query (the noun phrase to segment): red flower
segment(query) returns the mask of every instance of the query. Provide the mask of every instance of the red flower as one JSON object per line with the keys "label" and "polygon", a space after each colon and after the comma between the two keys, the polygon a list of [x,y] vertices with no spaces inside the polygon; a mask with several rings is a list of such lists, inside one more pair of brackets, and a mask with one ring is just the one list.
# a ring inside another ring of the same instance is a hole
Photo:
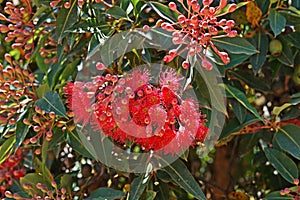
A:
{"label": "red flower", "polygon": [[[148,70],[136,70],[119,79],[117,76],[108,75],[95,77],[93,81],[88,83],[76,82],[73,84],[68,84],[64,91],[68,99],[69,108],[73,110],[75,120],[84,124],[90,122],[95,129],[110,137],[115,141],[123,144],[128,140],[140,145],[146,151],[153,150],[157,151],[160,150],[167,154],[177,154],[181,149],[185,149],[196,141],[203,141],[208,130],[204,125],[205,119],[197,108],[197,104],[191,99],[181,99],[180,94],[180,82],[182,79],[173,70],[166,70],[160,73],[160,80],[156,83],[150,84],[149,81],[153,80]],[[96,91],[92,91],[91,87],[94,87]],[[89,93],[94,94],[89,97]]]}

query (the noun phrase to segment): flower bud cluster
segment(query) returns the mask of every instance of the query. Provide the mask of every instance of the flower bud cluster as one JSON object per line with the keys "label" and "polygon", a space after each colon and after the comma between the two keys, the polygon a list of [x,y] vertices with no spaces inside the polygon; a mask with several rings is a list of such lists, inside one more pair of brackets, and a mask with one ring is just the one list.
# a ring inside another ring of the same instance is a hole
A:
{"label": "flower bud cluster", "polygon": [[51,184],[51,187],[48,186],[40,182],[34,185],[31,183],[23,183],[22,186],[26,192],[27,191],[29,195],[30,193],[30,198],[23,197],[21,196],[17,193],[12,194],[10,191],[6,191],[5,194],[6,197],[9,198],[24,200],[30,200],[34,199],[39,200],[70,200],[72,199],[72,195],[67,193],[67,192],[66,188],[62,187],[60,189],[54,180]]}
{"label": "flower bud cluster", "polygon": [[15,6],[12,2],[8,1],[5,6],[4,11],[8,16],[8,17],[1,13],[0,14],[0,20],[5,21],[9,24],[8,25],[0,24],[0,32],[6,34],[5,41],[8,42],[13,42],[11,46],[13,50],[16,49],[20,52],[21,56],[27,60],[30,59],[34,49],[34,25],[31,19],[33,15],[32,8],[30,2],[25,0],[21,0],[21,6]]}
{"label": "flower bud cluster", "polygon": [[[5,125],[7,124],[13,126],[17,122],[19,114],[23,112],[25,107],[31,102],[37,99],[37,96],[35,90],[37,86],[34,82],[35,78],[35,74],[31,73],[26,69],[22,69],[18,66],[14,67],[8,66],[4,68],[0,63],[0,106],[1,110],[0,117],[0,123]],[[9,55],[5,56],[11,60]]]}
{"label": "flower bud cluster", "polygon": [[0,197],[4,197],[5,192],[9,187],[9,186],[13,185],[13,179],[19,179],[25,175],[25,169],[20,164],[22,157],[22,150],[20,149],[18,149],[15,154],[10,156],[1,164],[0,165]]}
{"label": "flower bud cluster", "polygon": [[[32,137],[24,141],[24,144],[34,144],[38,143],[41,138],[47,140],[47,141],[51,141],[53,134],[53,129],[54,127],[63,129],[61,130],[63,131],[68,130],[70,131],[74,129],[74,125],[69,125],[68,121],[63,120],[65,119],[61,119],[52,111],[48,113],[47,113],[41,110],[42,109],[36,106],[34,109],[35,109],[35,114],[29,118],[24,118],[23,121],[24,124],[32,128],[32,129],[36,134]],[[41,153],[41,149],[37,148],[34,153],[38,155],[39,154]],[[72,117],[72,113],[67,113],[67,117]]]}
{"label": "flower bud cluster", "polygon": [[283,195],[289,196],[290,197],[295,200],[300,200],[300,193],[299,180],[297,177],[295,180],[294,178],[294,183],[296,186],[297,187],[287,188],[280,190],[280,194]]}
{"label": "flower bud cluster", "polygon": [[[187,6],[185,5],[183,1],[179,1],[187,13],[186,15],[179,12],[175,3],[173,2],[169,3],[169,8],[174,11],[180,14],[176,23],[171,23],[165,22],[161,24],[162,28],[173,33],[173,43],[180,46],[172,50],[164,58],[164,62],[170,62],[178,55],[187,51],[188,56],[199,55],[202,61],[202,66],[208,70],[212,70],[212,65],[206,57],[206,52],[209,47],[220,57],[223,63],[227,64],[230,62],[230,58],[226,52],[219,51],[212,42],[211,38],[230,37],[234,37],[237,35],[237,31],[232,29],[235,25],[234,20],[219,19],[220,17],[228,13],[233,12],[236,8],[236,4],[230,4],[226,12],[222,13],[220,12],[227,6],[227,0],[220,0],[219,7],[211,7],[213,0],[203,0],[201,7],[197,0],[186,0]],[[189,66],[189,61],[187,60],[182,63],[182,67],[186,70]]]}

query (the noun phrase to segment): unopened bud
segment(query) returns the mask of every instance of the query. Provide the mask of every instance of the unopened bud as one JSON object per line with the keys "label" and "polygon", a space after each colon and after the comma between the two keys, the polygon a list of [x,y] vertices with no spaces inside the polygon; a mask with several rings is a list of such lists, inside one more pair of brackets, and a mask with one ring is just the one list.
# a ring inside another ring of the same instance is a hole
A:
{"label": "unopened bud", "polygon": [[174,2],[170,2],[168,5],[171,10],[176,11],[177,11],[177,7],[175,3]]}

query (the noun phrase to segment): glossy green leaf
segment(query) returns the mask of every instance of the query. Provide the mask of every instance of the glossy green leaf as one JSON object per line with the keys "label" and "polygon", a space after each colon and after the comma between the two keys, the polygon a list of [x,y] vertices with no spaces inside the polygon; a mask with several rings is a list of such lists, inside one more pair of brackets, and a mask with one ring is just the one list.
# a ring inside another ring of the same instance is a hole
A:
{"label": "glossy green leaf", "polygon": [[129,196],[129,200],[133,200],[140,199],[141,196],[147,185],[147,183],[145,183],[145,180],[148,178],[143,176],[145,175],[141,174],[139,175],[141,176],[136,177],[132,182],[131,184]]}
{"label": "glossy green leaf", "polygon": [[291,158],[290,158],[284,153],[278,150],[270,148],[264,147],[263,149],[267,158],[270,162],[271,164],[278,172],[284,179],[291,183],[293,183],[294,179],[298,178],[298,170],[297,166]]}
{"label": "glossy green leaf", "polygon": [[108,200],[119,199],[123,197],[124,197],[124,193],[122,191],[113,189],[111,188],[98,188],[91,194],[87,200],[95,199],[96,200]]}
{"label": "glossy green leaf", "polygon": [[277,11],[275,9],[271,9],[269,14],[268,18],[270,22],[270,26],[272,30],[274,33],[275,37],[280,34],[283,30],[286,24],[286,18]]}
{"label": "glossy green leaf", "polygon": [[106,14],[108,14],[117,19],[123,18],[127,18],[127,14],[126,13],[123,9],[118,6],[114,6],[110,8],[106,11]]}
{"label": "glossy green leaf", "polygon": [[[264,63],[265,63],[267,55],[269,44],[269,40],[266,34],[262,31],[261,31],[256,34],[255,35],[251,42],[258,50],[260,52],[256,54],[251,56],[250,58],[250,62],[252,66],[254,71],[257,72],[260,70]],[[259,85],[258,83],[257,85]]]}
{"label": "glossy green leaf", "polygon": [[246,84],[252,88],[259,90],[259,91],[268,92],[270,91],[270,89],[269,85],[265,83],[262,79],[254,75],[253,73],[245,71],[232,71],[231,70],[230,75],[232,75],[246,83]]}
{"label": "glossy green leaf", "polygon": [[235,115],[239,121],[241,125],[245,120],[247,115],[247,110],[237,101],[233,99],[231,102],[232,107],[233,111],[235,114]]}
{"label": "glossy green leaf", "polygon": [[227,112],[224,100],[225,91],[223,89],[218,83],[216,72],[212,70],[210,71],[207,70],[203,68],[201,64],[199,59],[197,59],[196,63],[197,71],[198,71],[206,86],[209,93],[209,96],[206,98],[209,98],[210,102],[212,107],[223,113],[227,114]]}
{"label": "glossy green leaf", "polygon": [[184,163],[179,159],[173,163],[162,169],[163,170],[169,174],[169,176],[171,176],[174,182],[178,184],[181,187],[187,192],[191,194],[197,199],[206,199],[206,198],[201,189],[198,182],[196,181]]}
{"label": "glossy green leaf", "polygon": [[72,1],[72,3],[69,9],[66,9],[64,6],[59,10],[58,15],[56,21],[56,34],[58,39],[58,43],[61,44],[62,40],[67,34],[66,30],[73,26],[77,21],[78,17],[78,13],[77,1]]}
{"label": "glossy green leaf", "polygon": [[267,195],[266,195],[265,199],[268,200],[293,200],[293,198],[291,196],[283,195],[280,194],[280,191],[275,191],[277,192],[273,192]]}
{"label": "glossy green leaf", "polygon": [[14,136],[9,137],[11,138],[6,139],[2,145],[0,147],[0,164],[4,162],[7,157],[9,156],[9,152],[10,152],[16,140],[16,137]]}
{"label": "glossy green leaf", "polygon": [[23,122],[24,114],[23,116],[19,118],[19,120],[16,125],[16,141],[14,145],[14,148],[15,150],[19,148],[23,142],[29,130],[29,126],[25,125]]}
{"label": "glossy green leaf", "polygon": [[36,106],[42,109],[43,111],[48,112],[55,112],[55,114],[59,116],[65,117],[67,118],[66,114],[66,110],[59,96],[56,92],[52,91],[48,92],[47,92],[44,97],[43,97],[36,102]]}
{"label": "glossy green leaf", "polygon": [[300,127],[299,127],[295,125],[291,124],[280,128],[278,132],[276,133],[274,138],[277,142],[279,144],[280,148],[289,153],[293,156],[299,160],[300,160]]}
{"label": "glossy green leaf", "polygon": [[169,9],[169,7],[158,2],[153,1],[149,1],[151,2],[148,2],[148,5],[153,8],[158,15],[163,18],[169,21],[175,23],[173,22],[177,22],[177,19],[179,15],[178,13],[173,11]]}
{"label": "glossy green leaf", "polygon": [[239,54],[243,54],[252,55],[258,53],[257,49],[249,42],[246,39],[239,37],[232,38],[226,37],[222,38],[212,38],[211,40],[216,46],[221,48],[232,53]]}
{"label": "glossy green leaf", "polygon": [[259,119],[262,121],[263,121],[262,117],[260,116],[258,112],[249,102],[245,94],[239,90],[229,85],[225,85],[224,83],[225,90],[234,98],[240,103],[247,109],[252,113]]}
{"label": "glossy green leaf", "polygon": [[229,54],[230,59],[230,63],[226,65],[225,66],[226,69],[230,69],[239,65],[240,64],[241,64],[250,57],[248,56],[250,55],[244,54]]}

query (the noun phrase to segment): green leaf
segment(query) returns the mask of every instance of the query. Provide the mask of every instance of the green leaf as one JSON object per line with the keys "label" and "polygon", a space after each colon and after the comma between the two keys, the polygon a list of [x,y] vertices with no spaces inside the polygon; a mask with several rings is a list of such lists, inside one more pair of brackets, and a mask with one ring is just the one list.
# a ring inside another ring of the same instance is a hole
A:
{"label": "green leaf", "polygon": [[50,171],[45,164],[46,163],[42,163],[38,158],[35,158],[35,162],[36,166],[35,169],[37,174],[41,175],[41,177],[43,181],[40,183],[42,183],[46,184],[48,188],[51,188],[51,184],[53,177]]}
{"label": "green leaf", "polygon": [[225,139],[233,134],[237,133],[244,128],[244,127],[259,121],[259,119],[255,117],[255,116],[251,114],[247,114],[246,119],[245,119],[243,124],[240,125],[240,123],[237,118],[233,118],[229,120],[229,122],[225,125],[219,138],[219,140],[225,140]]}
{"label": "green leaf", "polygon": [[47,92],[44,97],[40,99],[36,102],[36,106],[42,109],[43,111],[48,112],[55,112],[56,115],[65,117],[67,119],[66,112],[65,108],[59,96],[56,92],[50,91],[51,92]]}
{"label": "green leaf", "polygon": [[77,66],[81,60],[82,59],[78,58],[76,59],[72,62],[66,65],[66,66],[62,72],[59,78],[59,80],[63,81],[67,81],[69,77],[73,75],[76,71],[77,70]]}
{"label": "green leaf", "polygon": [[48,65],[46,65],[44,61],[45,57],[44,59],[40,54],[41,53],[37,53],[35,57],[35,59],[36,63],[40,70],[44,72],[45,74],[48,70]]}
{"label": "green leaf", "polygon": [[275,149],[264,147],[263,149],[267,158],[270,162],[271,164],[279,173],[284,179],[291,183],[298,177],[298,170],[297,166],[292,159],[287,156],[287,155],[280,151]]}
{"label": "green leaf", "polygon": [[118,6],[114,6],[110,8],[106,11],[106,14],[108,14],[117,19],[124,18],[128,18],[126,13],[123,9]]}
{"label": "green leaf", "polygon": [[41,85],[36,89],[37,95],[40,99],[41,98],[48,92],[51,91],[50,86],[49,88],[48,84],[43,84]]}
{"label": "green leaf", "polygon": [[76,132],[68,131],[67,134],[67,141],[70,146],[76,151],[80,154],[84,156],[89,158],[93,158],[93,157],[89,151],[85,148],[85,146],[79,138],[77,133]]}
{"label": "green leaf", "polygon": [[173,163],[162,169],[170,175],[175,183],[176,183],[181,187],[187,192],[193,195],[195,198],[200,199],[207,199],[201,190],[201,189],[198,182],[196,181],[184,163],[179,159]]}
{"label": "green leaf", "polygon": [[173,23],[178,21],[177,20],[179,15],[180,14],[169,9],[169,7],[160,3],[154,1],[150,1],[149,3],[148,1],[148,5],[153,8],[158,15],[163,18]]}
{"label": "green leaf", "polygon": [[294,57],[292,49],[288,41],[285,37],[281,35],[277,38],[281,40],[283,47],[283,49],[279,57],[277,58],[281,63],[290,67],[293,67],[294,65]]}
{"label": "green leaf", "polygon": [[252,66],[254,71],[257,72],[263,65],[265,63],[269,45],[269,40],[266,34],[262,31],[261,31],[256,34],[255,35],[251,42],[258,50],[260,52],[250,57],[250,62]]}
{"label": "green leaf", "polygon": [[9,137],[11,138],[6,139],[4,143],[0,146],[0,164],[3,163],[10,154],[9,152],[10,152],[16,140],[16,137],[14,136]]}
{"label": "green leaf", "polygon": [[248,56],[250,55],[242,54],[229,54],[230,59],[230,63],[226,65],[225,66],[226,69],[230,69],[239,65],[240,64],[241,64],[250,57]]}
{"label": "green leaf", "polygon": [[277,192],[273,192],[267,195],[266,195],[265,199],[268,200],[293,200],[293,197],[285,195],[281,195],[280,192],[281,191],[275,191]]}
{"label": "green leaf", "polygon": [[244,93],[237,89],[229,85],[225,85],[224,83],[225,90],[234,98],[240,103],[247,109],[252,113],[259,119],[262,121],[264,120],[262,118],[257,111],[249,102],[247,98]]}
{"label": "green leaf", "polygon": [[246,83],[246,84],[252,88],[256,89],[263,92],[269,92],[270,90],[270,89],[269,85],[265,83],[262,79],[257,77],[258,76],[253,75],[253,73],[246,71],[232,71],[231,70],[230,75],[232,75]]}
{"label": "green leaf", "polygon": [[232,107],[235,114],[235,115],[239,121],[241,125],[245,120],[247,115],[247,110],[237,101],[233,99],[231,102]]}
{"label": "green leaf", "polygon": [[16,125],[16,141],[14,147],[15,150],[18,149],[23,142],[29,130],[29,126],[25,125],[22,120],[23,120],[23,116]]}
{"label": "green leaf", "polygon": [[300,34],[297,30],[296,32],[291,33],[284,36],[285,39],[289,41],[291,45],[296,47],[296,48],[300,49]]}
{"label": "green leaf", "polygon": [[274,9],[270,9],[270,12],[268,18],[270,22],[270,26],[272,30],[274,33],[275,37],[280,34],[285,27],[286,25],[286,18],[277,11]]}
{"label": "green leaf", "polygon": [[59,10],[58,15],[56,21],[56,34],[58,39],[58,43],[61,44],[62,40],[68,33],[66,32],[65,31],[71,27],[77,22],[78,18],[78,11],[77,2],[78,1],[74,0],[71,5],[69,9],[66,9],[64,6]]}
{"label": "green leaf", "polygon": [[291,5],[296,8],[299,9],[300,9],[300,1],[298,0],[292,0],[292,4]]}
{"label": "green leaf", "polygon": [[61,177],[60,182],[60,186],[61,188],[65,188],[70,195],[72,193],[72,189],[73,177],[69,174],[65,174]]}
{"label": "green leaf", "polygon": [[213,38],[211,39],[214,44],[219,47],[232,53],[239,54],[243,54],[252,55],[258,53],[257,49],[250,43],[245,39],[240,37],[231,38],[227,37],[223,37],[225,38]]}
{"label": "green leaf", "polygon": [[141,197],[141,199],[146,200],[154,200],[156,196],[157,193],[156,192],[151,190],[147,190]]}
{"label": "green leaf", "polygon": [[91,199],[100,200],[108,200],[119,199],[123,197],[124,197],[124,193],[122,191],[113,189],[111,188],[97,188],[87,199],[87,200]]}
{"label": "green leaf", "polygon": [[200,73],[201,77],[206,85],[207,88],[209,93],[209,99],[212,107],[223,113],[227,114],[227,112],[224,100],[225,91],[223,89],[218,83],[216,72],[212,70],[210,71],[206,70],[201,66],[200,61],[198,58],[196,61],[197,71]]}
{"label": "green leaf", "polygon": [[279,130],[275,135],[274,139],[276,140],[279,145],[281,149],[289,153],[293,156],[299,160],[300,160],[300,128],[297,126],[293,124],[289,124],[291,125],[287,125],[279,129]]}
{"label": "green leaf", "polygon": [[133,200],[140,199],[141,196],[147,185],[148,184],[144,183],[145,179],[148,179],[146,178],[148,177],[145,178],[143,174],[141,174],[141,175],[137,177],[133,180],[131,184],[129,196],[129,200]]}
{"label": "green leaf", "polygon": [[[161,181],[160,181],[158,185],[156,186],[154,186],[154,187],[157,192],[156,199],[159,200],[169,200],[170,198],[169,189],[167,184]],[[160,172],[159,170],[158,172]]]}
{"label": "green leaf", "polygon": [[39,183],[46,184],[43,179],[42,175],[37,173],[29,173],[24,176],[25,177],[20,178],[20,182],[22,186],[25,183],[30,184],[32,187],[32,189],[27,190],[27,189],[25,190],[29,192],[28,193],[34,194],[39,193],[37,194],[42,195],[42,193],[38,188],[37,190],[36,184]]}

